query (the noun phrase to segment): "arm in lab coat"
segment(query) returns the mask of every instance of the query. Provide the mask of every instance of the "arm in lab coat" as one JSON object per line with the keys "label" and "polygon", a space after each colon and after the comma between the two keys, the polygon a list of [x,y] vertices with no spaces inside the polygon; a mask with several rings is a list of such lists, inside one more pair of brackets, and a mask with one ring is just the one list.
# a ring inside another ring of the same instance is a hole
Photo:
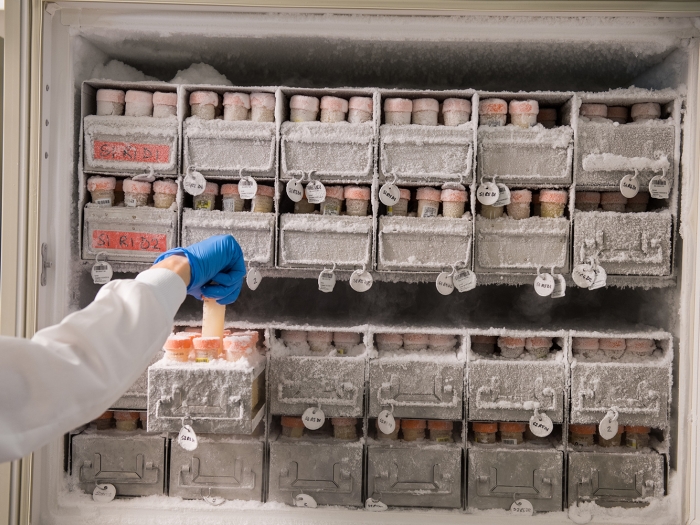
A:
{"label": "arm in lab coat", "polygon": [[126,391],[143,371],[171,333],[175,314],[186,296],[186,284],[176,272],[164,268],[153,268],[142,273],[134,280],[117,280],[104,285],[92,303],[84,309],[68,316],[59,324],[39,331],[31,340],[0,336],[0,463],[21,457],[42,446],[54,438],[98,417]]}

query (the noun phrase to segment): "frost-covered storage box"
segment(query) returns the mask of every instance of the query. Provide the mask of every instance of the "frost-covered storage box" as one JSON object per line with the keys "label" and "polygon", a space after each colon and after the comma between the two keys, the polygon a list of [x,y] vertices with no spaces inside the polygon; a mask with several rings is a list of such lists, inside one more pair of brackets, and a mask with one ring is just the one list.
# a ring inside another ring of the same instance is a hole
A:
{"label": "frost-covered storage box", "polygon": [[472,102],[471,120],[458,126],[446,126],[441,124],[436,126],[414,124],[402,125],[386,124],[382,105],[382,123],[379,129],[379,167],[380,181],[395,175],[400,182],[414,183],[451,181],[469,184],[472,180],[474,160],[475,126],[474,91],[420,91],[386,90],[381,92],[381,104],[388,98],[406,98],[410,99],[433,98],[441,102],[448,98],[460,98]]}
{"label": "frost-covered storage box", "polygon": [[152,168],[157,174],[176,176],[179,168],[179,121],[177,116],[158,118],[150,116],[137,117],[129,116],[96,116],[96,91],[102,88],[110,89],[176,92],[176,86],[167,83],[149,82],[136,83],[88,81],[82,83],[82,101],[83,131],[82,140],[83,156],[82,160],[83,170],[88,173],[121,174],[130,173],[137,174],[147,172]]}
{"label": "frost-covered storage box", "polygon": [[72,476],[78,486],[90,495],[98,484],[111,484],[116,488],[116,497],[163,495],[165,488],[166,457],[166,438],[161,435],[148,434],[142,430],[129,431],[88,429],[71,437]]}
{"label": "frost-covered storage box", "polygon": [[163,360],[148,368],[148,432],[177,432],[185,424],[190,424],[196,433],[236,434],[251,434],[265,414],[265,358],[259,355],[233,362],[218,360],[208,363],[180,363]]}
{"label": "frost-covered storage box", "polygon": [[220,119],[207,120],[191,115],[189,97],[193,91],[212,91],[218,93],[221,102],[225,93],[265,93],[274,94],[274,88],[254,88],[210,86],[183,86],[181,92],[183,112],[183,172],[193,168],[205,175],[223,178],[247,175],[257,178],[275,178],[277,170],[277,128],[275,122],[231,121]]}
{"label": "frost-covered storage box", "polygon": [[548,130],[541,124],[526,129],[510,124],[506,126],[479,126],[477,132],[477,179],[497,177],[497,181],[508,185],[535,184],[544,186],[570,184],[572,180],[573,143],[574,135],[571,124],[574,98],[572,93],[495,93],[479,93],[480,100],[494,97],[506,100],[534,100],[538,102],[541,109],[545,107],[556,107],[558,114],[558,125]]}

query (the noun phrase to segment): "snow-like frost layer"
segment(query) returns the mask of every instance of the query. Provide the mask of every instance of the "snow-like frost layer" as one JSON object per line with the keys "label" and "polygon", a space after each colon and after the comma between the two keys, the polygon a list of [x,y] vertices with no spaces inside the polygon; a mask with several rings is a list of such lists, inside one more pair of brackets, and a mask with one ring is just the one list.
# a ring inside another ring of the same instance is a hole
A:
{"label": "snow-like frost layer", "polygon": [[179,70],[170,83],[175,84],[189,84],[212,85],[221,85],[232,86],[232,82],[216,70],[213,66],[201,62],[199,63],[194,63],[188,68],[183,70]]}
{"label": "snow-like frost layer", "polygon": [[93,70],[91,76],[92,79],[129,82],[152,81],[156,81],[159,79],[145,74],[139,70],[118,60],[113,59],[103,65],[97,65]]}

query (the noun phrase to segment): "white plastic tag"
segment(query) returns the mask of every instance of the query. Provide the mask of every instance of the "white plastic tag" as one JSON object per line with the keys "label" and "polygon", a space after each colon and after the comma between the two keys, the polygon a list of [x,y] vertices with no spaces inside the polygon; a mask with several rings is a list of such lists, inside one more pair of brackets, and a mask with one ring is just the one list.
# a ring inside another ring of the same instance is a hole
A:
{"label": "white plastic tag", "polygon": [[257,182],[253,178],[249,176],[245,176],[238,182],[238,186],[239,194],[241,198],[246,200],[253,199],[257,192]]}
{"label": "white plastic tag", "polygon": [[533,516],[534,510],[532,503],[525,499],[520,499],[512,503],[510,510],[511,514],[521,516]]}
{"label": "white plastic tag", "polygon": [[294,504],[296,507],[311,508],[317,508],[317,504],[314,498],[309,495],[305,494],[300,494],[294,497]]}
{"label": "white plastic tag", "polygon": [[577,505],[569,507],[568,516],[570,520],[574,523],[578,525],[584,525],[592,521],[592,515],[590,511],[581,509]]}
{"label": "white plastic tag", "polygon": [[193,170],[189,170],[186,174],[183,179],[183,187],[188,194],[195,196],[197,196],[203,193],[206,187],[206,180],[202,174]]}
{"label": "white plastic tag", "polygon": [[246,282],[249,288],[253,291],[257,289],[262,279],[260,271],[256,268],[250,268],[246,276]]}
{"label": "white plastic tag", "polygon": [[669,180],[663,175],[657,175],[650,180],[649,185],[649,190],[651,198],[660,199],[668,199],[670,195],[671,185]]}
{"label": "white plastic tag", "polygon": [[495,207],[501,207],[510,204],[511,200],[511,193],[509,189],[506,185],[502,183],[498,183],[497,186],[499,190],[499,195],[497,201],[492,205]]}
{"label": "white plastic tag", "polygon": [[287,195],[292,201],[296,203],[301,201],[304,195],[304,189],[302,184],[298,180],[294,179],[289,181],[286,185],[286,191]]}
{"label": "white plastic tag", "polygon": [[329,293],[332,292],[336,283],[336,279],[335,275],[332,270],[324,270],[319,274],[318,281],[318,286],[319,290],[325,293]]}
{"label": "white plastic tag", "polygon": [[605,417],[600,421],[599,426],[599,435],[604,439],[609,440],[616,436],[618,432],[619,425],[616,417],[614,411],[608,411]]}
{"label": "white plastic tag", "polygon": [[566,281],[563,275],[559,274],[553,275],[555,282],[554,290],[551,295],[552,298],[560,298],[565,296],[566,288]]}
{"label": "white plastic tag", "polygon": [[97,484],[93,492],[92,496],[94,501],[100,503],[108,503],[115,499],[116,493],[116,488],[111,484]]}
{"label": "white plastic tag", "polygon": [[379,199],[384,205],[389,206],[393,206],[397,204],[400,199],[400,189],[396,185],[389,183],[383,185],[380,189],[379,195]]}
{"label": "white plastic tag", "polygon": [[350,278],[350,285],[352,289],[358,292],[365,292],[369,290],[372,286],[373,282],[373,277],[369,272],[360,270],[355,270],[352,274]]}
{"label": "white plastic tag", "polygon": [[469,291],[475,288],[477,283],[476,274],[472,271],[465,268],[456,270],[452,277],[453,283],[456,288],[460,293]]}
{"label": "white plastic tag", "polygon": [[604,287],[606,286],[607,274],[605,270],[602,266],[598,265],[594,270],[594,278],[592,283],[588,289],[593,290]]}
{"label": "white plastic tag", "polygon": [[322,427],[325,421],[325,416],[323,411],[320,408],[315,407],[309,408],[303,413],[302,418],[305,427],[310,430],[316,430]]}
{"label": "white plastic tag", "polygon": [[453,282],[453,278],[451,274],[446,272],[441,272],[438,276],[436,280],[436,287],[439,293],[443,295],[450,295],[453,291],[455,287]]}
{"label": "white plastic tag", "polygon": [[203,497],[203,500],[210,505],[215,506],[219,506],[223,504],[226,500],[224,498],[216,496],[215,496],[208,495]]}
{"label": "white plastic tag", "polygon": [[535,415],[531,416],[529,423],[529,429],[535,436],[540,437],[546,437],[550,435],[553,430],[553,423],[550,417],[545,413],[538,413]]}
{"label": "white plastic tag", "polygon": [[377,420],[377,426],[380,431],[384,434],[392,434],[396,428],[396,424],[395,419],[392,413],[388,410],[384,410],[379,413]]}
{"label": "white plastic tag", "polygon": [[198,446],[198,439],[195,432],[190,425],[184,425],[181,429],[178,435],[177,441],[180,446],[185,450],[190,451],[194,451]]}
{"label": "white plastic tag", "polygon": [[553,293],[555,284],[554,279],[551,274],[547,273],[542,273],[537,276],[534,282],[534,287],[537,294],[543,297],[549,296]]}
{"label": "white plastic tag", "polygon": [[493,205],[498,199],[500,191],[498,187],[495,183],[491,182],[487,182],[479,185],[477,189],[477,199],[481,204],[488,205]]}
{"label": "white plastic tag", "polygon": [[582,288],[589,288],[592,284],[595,278],[595,273],[592,268],[589,264],[580,264],[575,266],[572,272],[572,278],[576,285]]}
{"label": "white plastic tag", "polygon": [[113,270],[111,266],[108,262],[104,261],[97,261],[93,266],[91,270],[91,274],[94,284],[101,285],[108,283],[111,279],[113,275]]}
{"label": "white plastic tag", "polygon": [[325,187],[321,182],[317,181],[312,181],[307,184],[305,190],[307,199],[309,203],[314,204],[319,204],[325,201],[326,197],[326,191]]}
{"label": "white plastic tag", "polygon": [[621,179],[620,184],[620,192],[627,198],[631,198],[637,195],[639,191],[639,183],[637,177],[633,175],[626,175]]}
{"label": "white plastic tag", "polygon": [[387,505],[378,500],[371,498],[366,499],[365,510],[372,512],[382,512],[388,509]]}

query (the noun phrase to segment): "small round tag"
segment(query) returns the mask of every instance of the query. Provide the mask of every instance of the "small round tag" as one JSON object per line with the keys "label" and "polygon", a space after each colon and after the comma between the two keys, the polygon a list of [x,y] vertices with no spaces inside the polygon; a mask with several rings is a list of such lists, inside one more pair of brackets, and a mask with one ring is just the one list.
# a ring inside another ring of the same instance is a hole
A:
{"label": "small round tag", "polygon": [[598,265],[594,269],[594,278],[592,283],[588,289],[593,290],[601,288],[606,286],[607,282],[607,274],[605,270],[602,266]]}
{"label": "small round tag", "polygon": [[589,264],[580,264],[575,266],[572,272],[572,278],[576,285],[582,288],[589,288],[592,284],[595,277],[595,273],[592,268]]}
{"label": "small round tag", "polygon": [[350,285],[352,289],[358,292],[366,292],[372,287],[373,281],[372,275],[369,272],[360,270],[355,270],[352,274],[350,278]]}
{"label": "small round tag", "polygon": [[551,274],[547,273],[542,273],[537,276],[534,282],[534,287],[537,294],[543,297],[549,296],[553,293],[555,284],[554,279]]}
{"label": "small round tag", "polygon": [[620,192],[627,198],[631,198],[637,195],[639,191],[639,183],[637,177],[633,175],[626,175],[621,179],[620,184]]}
{"label": "small round tag", "polygon": [[210,505],[215,506],[219,506],[223,504],[226,500],[224,498],[216,496],[206,495],[208,496],[203,496],[203,500]]}
{"label": "small round tag", "polygon": [[384,434],[391,434],[395,431],[396,427],[396,422],[394,417],[392,413],[388,410],[384,410],[379,413],[377,420],[377,426],[380,431]]}
{"label": "small round tag", "polygon": [[510,510],[512,514],[520,516],[533,516],[534,510],[532,503],[525,499],[519,499],[512,503]]}
{"label": "small round tag", "polygon": [[568,516],[570,520],[574,523],[578,525],[583,525],[587,524],[592,521],[592,515],[590,511],[586,510],[579,509],[577,505],[569,507]]}
{"label": "small round tag", "polygon": [[649,192],[651,197],[657,199],[668,199],[670,195],[671,185],[670,181],[663,175],[658,175],[649,180]]}
{"label": "small round tag", "polygon": [[384,205],[389,206],[393,206],[397,204],[400,199],[400,189],[396,185],[389,183],[383,185],[380,189],[379,195],[379,199]]}
{"label": "small round tag", "polygon": [[486,182],[479,185],[477,189],[477,199],[481,204],[488,205],[493,205],[498,199],[500,191],[498,187],[495,183],[491,182]]}
{"label": "small round tag", "polygon": [[366,501],[365,508],[367,511],[374,512],[380,512],[385,511],[388,509],[387,505],[380,501],[369,497]]}
{"label": "small round tag", "polygon": [[451,294],[455,288],[453,280],[452,274],[447,272],[443,272],[438,275],[436,282],[436,287],[439,293],[446,296]]}
{"label": "small round tag", "polygon": [[186,192],[193,196],[197,196],[203,193],[206,187],[206,180],[203,175],[199,172],[193,170],[189,170],[186,174],[183,179],[183,187]]}
{"label": "small round tag", "polygon": [[492,206],[499,207],[505,206],[511,203],[511,193],[509,189],[506,185],[502,183],[498,183],[497,186],[499,190],[499,195],[496,201]]}
{"label": "small round tag", "polygon": [[325,416],[323,412],[320,408],[315,407],[309,408],[303,413],[302,418],[305,427],[310,430],[316,430],[322,427],[325,421]]}
{"label": "small round tag", "polygon": [[618,432],[619,425],[617,419],[612,411],[609,411],[604,418],[600,421],[599,426],[599,435],[604,439],[609,440],[616,436]]}
{"label": "small round tag", "polygon": [[106,503],[110,502],[115,499],[116,493],[116,488],[111,484],[97,484],[93,492],[92,496],[94,501],[101,503]]}
{"label": "small round tag", "polygon": [[476,278],[476,274],[472,271],[465,268],[456,270],[452,277],[453,283],[456,288],[460,293],[469,291],[475,288],[477,283]]}
{"label": "small round tag", "polygon": [[319,274],[318,281],[318,286],[319,290],[325,293],[329,293],[332,292],[336,283],[336,278],[334,273],[330,270],[324,270]]}
{"label": "small round tag", "polygon": [[262,279],[262,276],[260,272],[257,268],[250,268],[246,276],[246,282],[249,288],[253,291],[257,289]]}
{"label": "small round tag", "polygon": [[240,198],[247,200],[253,199],[257,192],[257,182],[253,178],[249,176],[244,176],[238,183],[238,187]]}
{"label": "small round tag", "polygon": [[566,288],[566,281],[563,275],[559,274],[553,275],[555,282],[554,290],[551,295],[552,298],[560,298],[565,296]]}
{"label": "small round tag", "polygon": [[308,183],[305,189],[306,196],[309,203],[314,204],[319,204],[325,201],[326,195],[326,190],[324,185],[319,181],[313,181]]}
{"label": "small round tag", "polygon": [[529,424],[530,431],[537,437],[546,437],[550,435],[553,430],[553,423],[550,417],[545,413],[538,413],[537,415],[533,415],[530,419]]}
{"label": "small round tag", "polygon": [[299,180],[293,179],[286,183],[286,192],[288,197],[295,203],[301,201],[304,195],[304,190],[303,186]]}
{"label": "small round tag", "polygon": [[108,283],[111,279],[113,275],[113,270],[111,266],[108,262],[104,261],[97,261],[93,266],[91,270],[91,274],[94,284],[101,285]]}
{"label": "small round tag", "polygon": [[294,497],[294,504],[296,507],[309,508],[317,508],[317,504],[314,498],[309,495],[305,494],[299,494]]}
{"label": "small round tag", "polygon": [[181,429],[178,435],[177,441],[180,446],[185,450],[190,451],[194,451],[198,446],[198,439],[196,434],[190,425],[184,425]]}

